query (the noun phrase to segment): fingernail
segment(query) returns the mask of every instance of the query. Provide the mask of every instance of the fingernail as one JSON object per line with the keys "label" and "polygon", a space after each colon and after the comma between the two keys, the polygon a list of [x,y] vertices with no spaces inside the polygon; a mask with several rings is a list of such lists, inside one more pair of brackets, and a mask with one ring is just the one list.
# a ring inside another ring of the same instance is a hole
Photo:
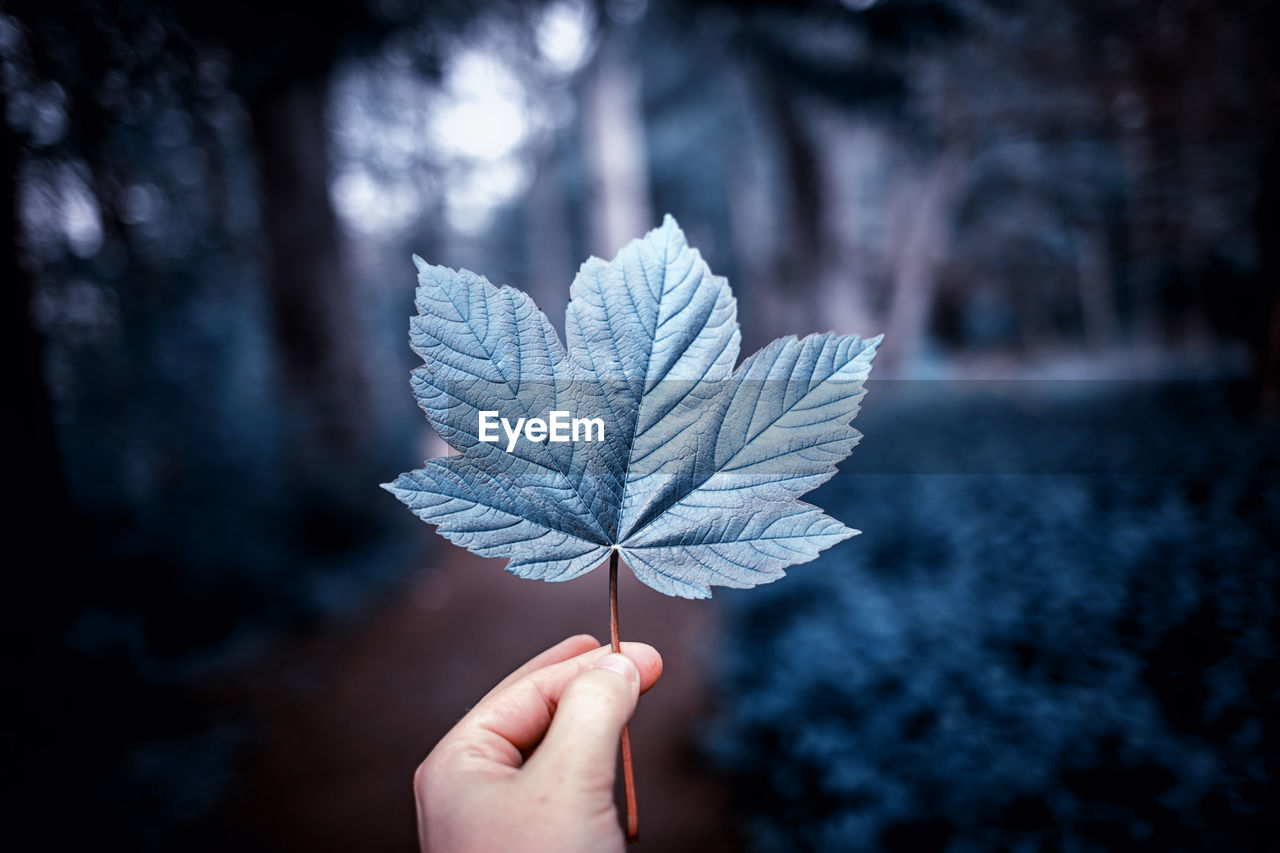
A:
{"label": "fingernail", "polygon": [[593,664],[592,668],[606,669],[615,672],[628,681],[637,681],[639,677],[638,669],[630,659],[620,653],[611,653],[601,658]]}

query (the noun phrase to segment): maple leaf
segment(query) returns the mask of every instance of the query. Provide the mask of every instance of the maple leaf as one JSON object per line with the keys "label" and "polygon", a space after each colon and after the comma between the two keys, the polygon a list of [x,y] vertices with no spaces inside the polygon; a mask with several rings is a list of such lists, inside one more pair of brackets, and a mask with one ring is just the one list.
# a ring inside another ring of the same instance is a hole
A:
{"label": "maple leaf", "polygon": [[[740,343],[736,304],[726,279],[713,275],[697,250],[690,248],[674,219],[667,215],[662,226],[623,248],[612,262],[589,258],[574,280],[566,316],[566,346],[530,297],[510,287],[496,287],[479,275],[431,265],[414,256],[420,275],[409,341],[424,363],[412,372],[413,392],[432,425],[459,455],[433,459],[383,486],[447,539],[481,556],[507,558],[510,573],[558,582],[587,574],[615,551],[645,584],[670,595],[708,598],[711,585],[750,587],[783,577],[785,567],[814,559],[820,551],[858,532],[798,498],[831,477],[861,436],[849,424],[857,413],[879,338],[826,334],[779,339],[736,366]],[[554,413],[574,418],[574,437],[562,441],[548,422]]]}

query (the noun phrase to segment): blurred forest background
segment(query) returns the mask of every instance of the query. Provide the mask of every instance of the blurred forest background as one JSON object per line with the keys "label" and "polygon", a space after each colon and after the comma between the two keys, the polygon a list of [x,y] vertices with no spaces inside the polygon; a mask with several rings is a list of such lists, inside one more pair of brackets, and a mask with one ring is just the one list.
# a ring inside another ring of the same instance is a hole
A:
{"label": "blurred forest background", "polygon": [[624,586],[623,634],[658,644],[669,672],[637,717],[642,824],[652,849],[853,850],[1262,849],[1276,837],[1280,519],[1277,378],[1280,346],[1280,14],[1268,0],[714,0],[62,2],[7,0],[0,7],[0,233],[7,341],[16,362],[9,464],[17,473],[4,601],[6,800],[54,846],[108,839],[125,849],[413,849],[412,768],[465,707],[520,660],[573,631],[604,632],[606,592],[597,573],[561,588],[515,580],[437,539],[376,486],[440,451],[408,393],[414,253],[524,289],[560,324],[574,271],[588,253],[608,257],[670,212],[736,293],[748,352],[782,333],[886,333],[851,460],[814,500],[864,533],[772,586],[693,605]]}

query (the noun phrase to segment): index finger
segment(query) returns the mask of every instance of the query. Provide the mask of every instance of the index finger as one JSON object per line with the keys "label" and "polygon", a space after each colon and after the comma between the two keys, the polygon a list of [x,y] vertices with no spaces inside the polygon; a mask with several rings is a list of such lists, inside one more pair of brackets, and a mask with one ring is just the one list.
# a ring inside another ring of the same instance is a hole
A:
{"label": "index finger", "polygon": [[504,689],[532,672],[547,666],[558,663],[599,647],[601,643],[594,637],[585,633],[569,637],[535,656],[523,664],[503,679],[485,694],[481,701]]}
{"label": "index finger", "polygon": [[[612,652],[609,646],[602,646],[572,658],[531,672],[500,690],[496,690],[480,701],[437,745],[436,750],[443,757],[462,758],[513,769],[523,766],[524,754],[538,744],[549,727],[559,699],[567,685],[596,661]],[[621,651],[636,664],[641,676],[641,692],[647,691],[661,677],[662,658],[654,648],[644,643],[623,642]]]}

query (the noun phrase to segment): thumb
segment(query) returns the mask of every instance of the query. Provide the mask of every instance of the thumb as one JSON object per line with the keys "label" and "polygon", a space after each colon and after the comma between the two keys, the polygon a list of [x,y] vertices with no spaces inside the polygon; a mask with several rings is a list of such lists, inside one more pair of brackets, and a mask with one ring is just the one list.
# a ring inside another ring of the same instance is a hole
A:
{"label": "thumb", "polygon": [[634,712],[640,691],[640,674],[635,664],[625,655],[613,653],[599,659],[567,685],[559,701],[549,731],[526,766],[535,773],[550,772],[561,779],[588,789],[600,788],[612,792],[618,747],[621,731]]}

